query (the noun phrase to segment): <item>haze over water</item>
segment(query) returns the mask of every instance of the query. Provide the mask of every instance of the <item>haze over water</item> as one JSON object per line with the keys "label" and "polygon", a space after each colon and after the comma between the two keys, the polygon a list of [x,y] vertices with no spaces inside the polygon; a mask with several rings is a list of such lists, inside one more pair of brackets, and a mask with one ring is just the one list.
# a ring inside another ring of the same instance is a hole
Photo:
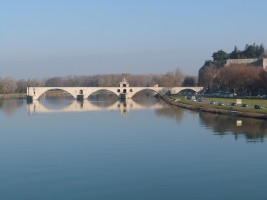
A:
{"label": "haze over water", "polygon": [[[47,110],[43,113],[37,103],[35,107],[35,112],[29,112],[29,107],[24,100],[5,100],[0,102],[0,117],[1,121],[0,136],[0,194],[1,200],[32,199],[174,199],[201,199],[205,200],[214,199],[243,199],[266,199],[267,194],[266,190],[267,178],[266,138],[267,134],[265,121],[239,117],[199,113],[171,107],[153,98],[135,99],[138,103],[131,106],[125,102],[90,100],[90,105],[97,106],[100,110],[89,111],[87,102],[71,111],[65,112],[74,102],[70,99],[41,99],[39,103]],[[237,121],[242,121],[242,126],[237,126]],[[134,110],[139,106],[144,108]]]}

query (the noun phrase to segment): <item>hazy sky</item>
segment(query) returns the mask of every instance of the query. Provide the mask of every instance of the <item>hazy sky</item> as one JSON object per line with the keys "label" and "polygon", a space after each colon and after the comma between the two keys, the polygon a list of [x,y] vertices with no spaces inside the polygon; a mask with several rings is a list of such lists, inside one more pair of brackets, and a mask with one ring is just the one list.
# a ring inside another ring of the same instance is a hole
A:
{"label": "hazy sky", "polygon": [[199,69],[205,61],[211,59],[212,52],[222,49],[228,52],[232,51],[235,45],[242,50],[246,44],[254,43],[267,45],[267,0],[261,0],[120,0],[0,0],[0,77],[11,76],[15,78],[43,78],[52,76],[85,75],[115,73],[162,73],[181,68],[185,74],[197,75]]}

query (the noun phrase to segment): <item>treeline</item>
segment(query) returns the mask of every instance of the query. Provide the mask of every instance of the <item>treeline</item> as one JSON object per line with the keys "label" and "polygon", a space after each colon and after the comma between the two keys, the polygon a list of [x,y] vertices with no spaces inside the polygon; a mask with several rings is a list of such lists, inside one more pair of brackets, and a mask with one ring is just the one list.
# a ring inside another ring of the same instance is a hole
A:
{"label": "treeline", "polygon": [[202,68],[199,72],[199,84],[205,88],[207,93],[212,93],[216,91],[225,91],[234,93],[241,96],[248,96],[260,94],[267,94],[267,72],[261,67],[254,67],[243,64],[235,64],[237,65],[232,64],[232,65],[225,67],[219,68],[214,65],[210,65]]}
{"label": "treeline", "polygon": [[0,78],[0,93],[26,93],[27,86],[31,86],[38,87],[36,86],[53,87],[107,87],[118,86],[120,81],[125,77],[131,86],[153,86],[157,84],[162,87],[185,86],[197,86],[198,77],[194,76],[188,76],[183,74],[180,69],[176,69],[174,72],[170,72],[163,74],[152,74],[144,75],[122,74],[94,75],[86,76],[75,76],[57,77],[53,77],[41,80],[35,79],[30,79],[26,80],[22,79],[20,80],[16,80],[12,77],[8,77]]}
{"label": "treeline", "polygon": [[224,61],[228,59],[245,59],[260,58],[266,56],[265,51],[264,45],[263,44],[259,45],[256,45],[255,43],[251,45],[247,44],[244,49],[245,50],[240,50],[235,46],[233,51],[230,53],[224,52],[226,51],[220,50],[218,51],[213,53],[212,56],[214,61]]}

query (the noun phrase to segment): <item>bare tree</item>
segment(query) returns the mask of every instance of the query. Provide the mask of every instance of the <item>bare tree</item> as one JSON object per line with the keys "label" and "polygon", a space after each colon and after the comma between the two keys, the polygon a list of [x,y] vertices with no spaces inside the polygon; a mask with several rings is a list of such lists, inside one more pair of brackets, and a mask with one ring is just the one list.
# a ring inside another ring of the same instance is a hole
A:
{"label": "bare tree", "polygon": [[15,92],[17,85],[16,80],[10,77],[6,77],[2,79],[1,80],[0,84],[2,87],[2,91],[5,93],[11,93]]}
{"label": "bare tree", "polygon": [[185,77],[181,69],[180,68],[176,68],[174,72],[174,83],[175,85],[173,86],[182,86],[182,85],[184,81]]}
{"label": "bare tree", "polygon": [[204,87],[207,90],[211,92],[216,88],[216,79],[218,75],[218,70],[216,66],[206,66],[199,70],[199,76],[198,83],[199,85]]}
{"label": "bare tree", "polygon": [[23,80],[25,79],[21,79],[17,81],[17,85],[16,92],[21,93],[26,93],[27,87],[27,81]]}

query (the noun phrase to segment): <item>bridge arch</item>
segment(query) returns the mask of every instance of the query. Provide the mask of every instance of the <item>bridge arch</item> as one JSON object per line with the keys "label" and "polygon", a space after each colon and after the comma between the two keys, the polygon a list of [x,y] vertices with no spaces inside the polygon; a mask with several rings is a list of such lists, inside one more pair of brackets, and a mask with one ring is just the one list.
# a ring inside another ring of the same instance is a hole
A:
{"label": "bridge arch", "polygon": [[119,95],[121,91],[119,89],[115,89],[111,90],[113,89],[104,88],[100,88],[98,89],[97,89],[93,91],[89,92],[91,93],[83,94],[85,95],[85,99],[87,99],[92,95],[95,93],[103,91],[107,91],[113,94],[118,97],[119,97]]}
{"label": "bridge arch", "polygon": [[202,89],[203,91],[203,87],[173,87],[172,89],[171,87],[170,93],[173,94],[177,94],[183,91],[189,90],[187,91],[194,91],[192,92],[197,93],[201,91]]}
{"label": "bridge arch", "polygon": [[39,99],[43,94],[49,91],[51,91],[55,90],[67,92],[69,94],[75,99],[76,99],[76,94],[74,94],[74,92],[65,88],[64,89],[59,87],[46,87],[48,88],[42,87],[44,88],[33,88],[35,97],[35,99]]}
{"label": "bridge arch", "polygon": [[181,93],[194,94],[198,92],[192,89],[183,89],[176,93],[177,94]]}
{"label": "bridge arch", "polygon": [[133,97],[137,95],[137,94],[143,91],[147,91],[146,90],[155,92],[156,93],[161,96],[162,96],[162,93],[160,91],[150,88],[144,88],[140,89],[134,90],[136,89],[130,89],[131,94],[132,92],[131,97]]}

